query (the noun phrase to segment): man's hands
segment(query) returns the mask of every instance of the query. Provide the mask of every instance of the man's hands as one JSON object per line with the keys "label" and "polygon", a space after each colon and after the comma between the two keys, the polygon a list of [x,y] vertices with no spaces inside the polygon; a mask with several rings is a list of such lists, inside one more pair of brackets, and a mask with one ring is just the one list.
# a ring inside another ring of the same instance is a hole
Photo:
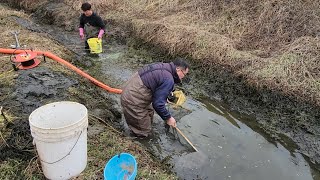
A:
{"label": "man's hands", "polygon": [[83,28],[79,28],[79,34],[81,39],[83,40],[84,38],[84,29]]}
{"label": "man's hands", "polygon": [[175,128],[176,126],[176,120],[172,117],[171,117],[167,120],[167,124]]}

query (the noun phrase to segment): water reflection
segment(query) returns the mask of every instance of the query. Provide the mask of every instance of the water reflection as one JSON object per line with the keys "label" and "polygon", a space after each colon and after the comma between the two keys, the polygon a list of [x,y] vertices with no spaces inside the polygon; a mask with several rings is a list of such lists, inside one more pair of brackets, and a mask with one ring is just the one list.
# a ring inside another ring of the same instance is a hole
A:
{"label": "water reflection", "polygon": [[[254,120],[234,112],[230,112],[222,104],[208,100],[201,100],[202,102],[195,101],[189,99],[185,106],[193,112],[183,117],[178,125],[188,136],[200,151],[199,153],[187,153],[173,159],[176,163],[175,168],[179,176],[185,179],[218,179],[255,180],[257,179],[262,180],[276,179],[287,180],[306,180],[319,179],[319,175],[314,172],[318,172],[310,167],[308,163],[301,154],[293,151],[293,146],[290,151],[280,143],[272,140],[259,126]],[[244,123],[245,122],[250,122],[250,127]]]}

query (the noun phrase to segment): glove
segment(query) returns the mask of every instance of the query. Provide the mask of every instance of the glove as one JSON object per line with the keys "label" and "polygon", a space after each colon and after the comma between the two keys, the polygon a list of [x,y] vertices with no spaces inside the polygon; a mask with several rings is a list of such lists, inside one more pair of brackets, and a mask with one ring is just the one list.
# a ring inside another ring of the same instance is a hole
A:
{"label": "glove", "polygon": [[104,33],[104,30],[102,29],[101,28],[98,35],[98,39],[101,39]]}
{"label": "glove", "polygon": [[83,28],[79,28],[79,34],[81,39],[83,40],[84,38],[84,29]]}

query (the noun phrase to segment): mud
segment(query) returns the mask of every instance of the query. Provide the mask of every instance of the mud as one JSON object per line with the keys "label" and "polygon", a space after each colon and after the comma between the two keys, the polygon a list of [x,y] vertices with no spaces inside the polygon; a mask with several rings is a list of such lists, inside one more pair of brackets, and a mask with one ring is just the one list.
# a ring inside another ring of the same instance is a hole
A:
{"label": "mud", "polygon": [[[5,137],[6,143],[2,143],[0,146],[0,161],[3,162],[14,160],[17,164],[13,166],[17,169],[12,169],[12,171],[16,172],[14,177],[21,179],[25,179],[25,169],[31,168],[30,167],[31,162],[35,160],[37,155],[31,135],[28,119],[31,112],[37,108],[45,104],[58,101],[76,101],[83,104],[95,115],[107,120],[114,121],[120,119],[121,115],[120,112],[113,107],[114,102],[110,101],[108,94],[104,94],[99,88],[91,85],[88,81],[84,82],[82,79],[65,74],[59,71],[55,71],[47,67],[45,62],[42,62],[38,67],[27,70],[21,70],[16,72],[17,76],[14,80],[15,82],[14,86],[10,88],[0,88],[0,94],[10,94],[0,102],[4,112],[5,113],[9,112],[14,115],[14,119],[13,123],[7,123],[3,130],[1,129],[2,133],[8,133]],[[88,137],[94,136],[105,130],[99,126],[90,123],[90,127],[88,130]],[[41,179],[45,179],[45,178],[39,169],[31,169],[33,171],[33,175]],[[87,92],[84,94],[78,94],[82,92]],[[30,169],[27,171],[30,173]]]}
{"label": "mud", "polygon": [[9,109],[17,114],[21,115],[21,119],[16,120],[13,124],[8,124],[6,128],[11,129],[11,133],[8,138],[7,142],[10,147],[0,148],[1,156],[1,160],[5,160],[7,158],[30,159],[35,155],[33,151],[32,138],[29,132],[30,132],[28,120],[28,116],[31,112],[37,108],[53,99],[57,101],[61,100],[65,100],[67,97],[65,91],[65,89],[74,85],[78,85],[78,81],[72,80],[60,73],[54,73],[49,69],[45,67],[39,67],[25,71],[20,71],[16,72],[19,73],[16,79],[15,78],[16,83],[11,95],[10,99],[1,103],[5,109]]}
{"label": "mud", "polygon": [[79,84],[76,80],[69,79],[68,77],[62,74],[57,72],[53,73],[49,68],[43,67],[38,67],[40,68],[31,69],[27,71],[19,71],[19,75],[17,79],[16,88],[14,94],[16,94],[15,99],[19,102],[19,106],[24,108],[22,113],[27,114],[31,113],[34,109],[39,107],[49,101],[47,99],[54,99],[58,101],[63,100],[67,98],[65,91],[70,87]]}

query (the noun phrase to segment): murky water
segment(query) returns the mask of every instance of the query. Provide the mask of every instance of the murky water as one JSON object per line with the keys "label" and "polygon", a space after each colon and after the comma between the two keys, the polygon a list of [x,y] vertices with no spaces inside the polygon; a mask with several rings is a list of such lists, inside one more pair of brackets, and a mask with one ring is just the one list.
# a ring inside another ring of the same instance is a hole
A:
{"label": "murky water", "polygon": [[[319,179],[320,176],[311,168],[308,163],[301,154],[289,151],[279,143],[268,140],[269,138],[260,134],[256,130],[249,127],[241,121],[248,121],[244,116],[224,108],[216,102],[205,100],[201,102],[189,100],[186,106],[192,110],[192,113],[183,117],[179,124],[183,130],[189,137],[192,142],[196,145],[200,152],[193,155],[188,154],[186,158],[182,156],[177,158],[178,163],[175,167],[176,171],[183,177],[186,173],[190,174],[192,178],[197,178],[193,175],[198,174],[203,179],[235,179],[239,180],[258,179],[270,179],[295,180]],[[192,165],[189,169],[187,165],[183,168],[178,164],[188,164],[189,155],[196,160],[198,156],[201,161],[191,161],[197,165]]]}
{"label": "murky water", "polygon": [[[164,162],[168,162],[173,164],[173,169],[181,179],[209,179],[222,180],[226,179],[245,180],[268,180],[272,179],[291,180],[320,180],[320,173],[299,153],[295,152],[295,147],[294,143],[287,141],[285,146],[278,142],[272,140],[269,135],[265,133],[253,119],[244,115],[231,111],[226,107],[218,102],[211,101],[207,99],[195,100],[189,97],[183,108],[176,108],[168,106],[173,115],[178,121],[178,126],[186,137],[195,145],[199,152],[195,152],[191,146],[183,139],[183,137],[172,130],[167,131],[164,126],[164,122],[155,114],[154,135],[151,139],[140,141],[151,149],[150,150]],[[127,51],[127,47],[123,45],[112,44],[104,45],[104,53],[93,59],[101,63],[101,72],[105,78],[101,80],[112,87],[120,87],[134,72],[141,64],[136,64],[134,59],[144,58],[142,57],[134,57],[130,59],[124,55]],[[51,33],[42,27],[39,31],[44,31],[49,32],[51,36],[72,49],[72,46],[81,47],[80,42],[74,40],[78,37],[74,34],[66,33],[57,37],[56,33]],[[24,22],[20,24],[29,25]],[[116,94],[113,98],[117,99]]]}

